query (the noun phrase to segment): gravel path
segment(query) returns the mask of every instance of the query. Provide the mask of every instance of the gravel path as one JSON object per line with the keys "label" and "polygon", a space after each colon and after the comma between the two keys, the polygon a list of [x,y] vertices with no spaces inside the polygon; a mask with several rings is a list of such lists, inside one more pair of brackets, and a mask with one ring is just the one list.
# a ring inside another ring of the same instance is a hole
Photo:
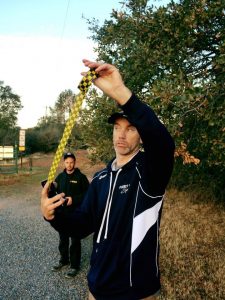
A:
{"label": "gravel path", "polygon": [[[91,251],[91,236],[82,241],[82,255],[81,270],[75,278],[67,280],[64,276],[67,269],[59,272],[51,272],[51,267],[58,262],[59,257],[58,250],[58,233],[46,222],[43,219],[40,212],[40,187],[36,185],[25,184],[12,195],[9,187],[1,186],[0,209],[0,287],[0,300],[16,300],[20,299],[27,300],[29,299],[68,300],[72,299],[79,300],[87,299],[87,285],[86,276],[89,265],[89,259]],[[14,185],[12,190],[16,190]]]}

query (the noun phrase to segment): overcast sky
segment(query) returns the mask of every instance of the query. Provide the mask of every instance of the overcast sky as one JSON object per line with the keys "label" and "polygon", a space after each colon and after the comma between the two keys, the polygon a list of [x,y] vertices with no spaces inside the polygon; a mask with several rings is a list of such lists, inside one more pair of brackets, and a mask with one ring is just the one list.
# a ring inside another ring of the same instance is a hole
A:
{"label": "overcast sky", "polygon": [[[35,126],[39,118],[45,115],[46,107],[53,106],[60,92],[66,89],[70,89],[74,92],[78,92],[77,87],[81,78],[80,72],[86,69],[82,65],[82,58],[95,59],[97,55],[93,52],[93,42],[87,37],[91,34],[88,30],[88,26],[83,16],[89,19],[96,18],[102,24],[105,19],[109,19],[112,8],[117,9],[121,8],[120,0],[8,0],[0,0],[0,81],[4,81],[4,85],[10,85],[14,93],[18,94],[24,107],[20,112],[18,116],[18,125],[24,129]],[[157,2],[161,4],[170,2],[165,0]]]}

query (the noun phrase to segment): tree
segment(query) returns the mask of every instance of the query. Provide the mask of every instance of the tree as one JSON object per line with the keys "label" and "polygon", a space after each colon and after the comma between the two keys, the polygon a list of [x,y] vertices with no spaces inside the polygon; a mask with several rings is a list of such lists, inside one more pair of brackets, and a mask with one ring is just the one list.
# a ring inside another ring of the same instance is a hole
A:
{"label": "tree", "polygon": [[[71,112],[72,107],[74,106],[74,101],[75,103],[76,95],[72,92],[73,91],[69,89],[62,91],[58,97],[53,109],[51,109],[51,114],[55,120],[58,124],[62,124],[63,126],[64,127],[68,119]],[[83,147],[85,146],[81,137],[80,131],[80,127],[77,121],[73,129],[70,137],[67,144],[68,148],[72,148],[72,149],[76,148]]]}
{"label": "tree", "polygon": [[[99,94],[95,89],[91,89],[87,98],[85,108],[81,111],[79,123],[81,130],[82,139],[88,149],[89,149],[90,157],[94,162],[99,160],[105,162],[109,160],[113,155],[112,134],[112,126],[107,123],[108,116],[117,109],[116,105],[104,95]],[[105,109],[107,105],[107,110]]]}
{"label": "tree", "polygon": [[[48,152],[52,151],[56,151],[62,137],[66,122],[69,116],[75,97],[71,90],[66,90],[61,92],[55,103],[54,107],[48,107],[48,113],[44,116],[39,119],[37,126],[27,131],[26,136],[26,141],[27,147],[31,153],[39,151]],[[72,151],[73,150],[85,146],[81,137],[79,124],[75,124],[70,137],[67,144],[67,149]]]}
{"label": "tree", "polygon": [[[224,91],[224,83],[225,47],[224,40],[225,22],[224,7],[221,0],[183,0],[176,3],[172,1],[165,7],[156,8],[148,3],[152,1],[135,0],[123,1],[123,8],[119,11],[113,10],[110,20],[106,20],[101,28],[95,20],[89,21],[89,27],[92,32],[92,38],[97,44],[96,50],[100,60],[114,63],[122,72],[126,83],[130,89],[136,93],[147,103],[151,105],[169,129],[175,139],[177,148],[176,154],[177,158],[176,173],[188,175],[183,177],[186,181],[182,180],[181,184],[201,182],[206,185],[210,184],[220,193],[225,177],[223,172],[225,164]],[[102,130],[102,125],[97,119],[97,113],[92,113],[92,122],[95,126],[95,131]],[[205,175],[206,173],[212,175],[208,181]],[[106,101],[105,110],[109,112],[108,104]],[[199,164],[198,166],[187,165],[187,163]],[[88,127],[91,135],[92,128]],[[185,169],[180,163],[186,165]]]}
{"label": "tree", "polygon": [[62,130],[56,126],[52,124],[49,124],[45,126],[35,127],[27,130],[26,135],[26,140],[27,150],[28,148],[30,153],[39,152],[43,152],[47,153],[48,152],[52,152],[56,150],[60,140],[62,134]]}
{"label": "tree", "polygon": [[20,97],[12,92],[12,90],[10,86],[4,86],[4,82],[0,81],[0,144],[10,143],[14,143],[15,141],[14,139],[12,142],[12,131],[14,136],[18,113],[22,106],[20,99]]}
{"label": "tree", "polygon": [[54,107],[54,111],[56,114],[57,118],[60,122],[65,124],[66,120],[68,117],[70,112],[73,105],[74,99],[75,96],[71,89],[67,90],[66,90],[60,93]]}

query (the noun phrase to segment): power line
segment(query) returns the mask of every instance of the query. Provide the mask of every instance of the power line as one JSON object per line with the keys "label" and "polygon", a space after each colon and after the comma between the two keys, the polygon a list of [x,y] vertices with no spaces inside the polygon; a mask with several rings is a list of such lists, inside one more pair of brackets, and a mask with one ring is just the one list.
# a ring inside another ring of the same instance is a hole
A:
{"label": "power line", "polygon": [[66,13],[64,18],[63,27],[62,29],[60,41],[63,39],[65,29],[66,25],[67,18],[70,4],[70,0],[68,0],[67,5]]}

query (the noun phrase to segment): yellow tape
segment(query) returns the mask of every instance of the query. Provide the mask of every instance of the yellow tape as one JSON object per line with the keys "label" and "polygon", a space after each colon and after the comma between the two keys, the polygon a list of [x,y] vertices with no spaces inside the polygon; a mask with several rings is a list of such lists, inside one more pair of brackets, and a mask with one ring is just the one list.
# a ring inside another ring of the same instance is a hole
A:
{"label": "yellow tape", "polygon": [[93,78],[94,79],[98,77],[97,76],[94,70],[90,69],[87,73],[82,79],[78,87],[80,89],[80,93],[75,97],[74,104],[64,130],[63,135],[59,144],[55,155],[48,175],[48,182],[49,184],[53,182],[55,177],[58,166],[62,156],[69,137],[76,121],[79,115],[79,112],[88,89],[92,83]]}

